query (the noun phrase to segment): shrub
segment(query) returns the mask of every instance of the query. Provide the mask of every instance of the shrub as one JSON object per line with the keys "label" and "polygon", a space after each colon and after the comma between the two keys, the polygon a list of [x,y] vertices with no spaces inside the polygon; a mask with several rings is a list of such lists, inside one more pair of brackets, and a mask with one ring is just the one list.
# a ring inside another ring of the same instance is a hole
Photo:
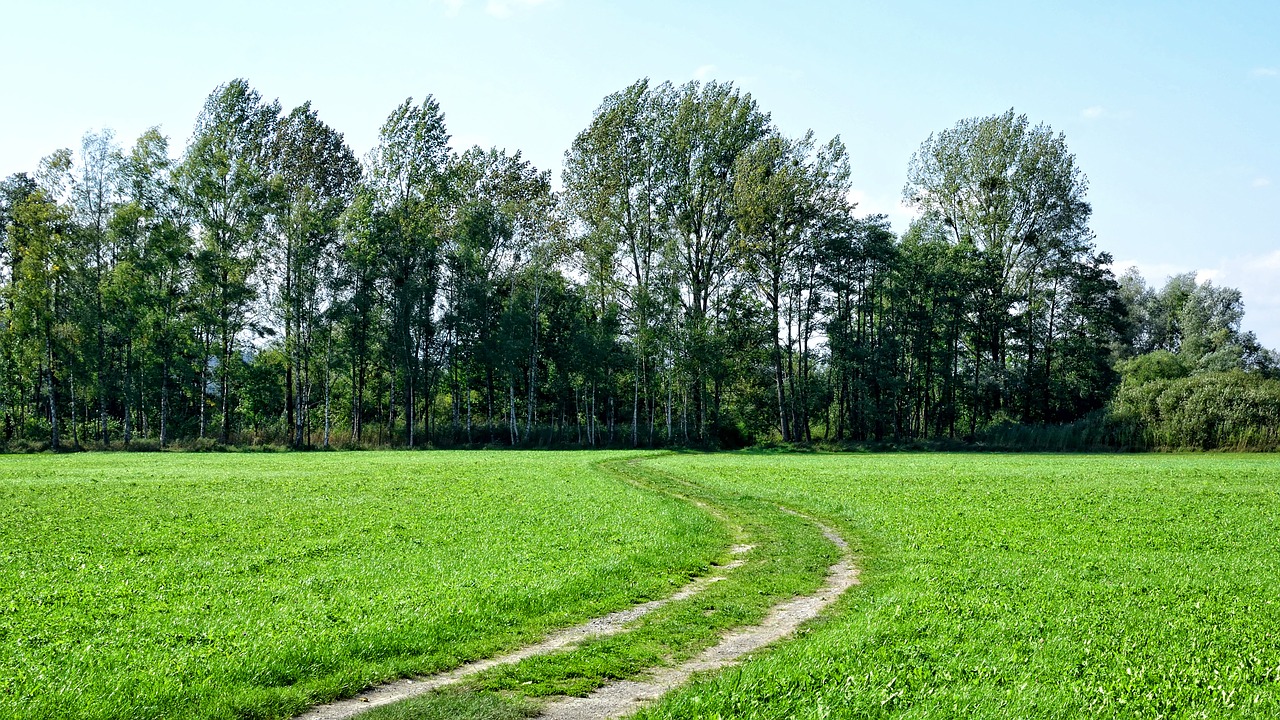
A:
{"label": "shrub", "polygon": [[1173,449],[1203,449],[1275,450],[1280,447],[1280,380],[1269,379],[1255,373],[1231,371],[1201,373],[1174,379],[1159,379],[1141,383],[1126,378],[1111,406],[1111,420],[1118,425],[1136,428],[1146,446]]}

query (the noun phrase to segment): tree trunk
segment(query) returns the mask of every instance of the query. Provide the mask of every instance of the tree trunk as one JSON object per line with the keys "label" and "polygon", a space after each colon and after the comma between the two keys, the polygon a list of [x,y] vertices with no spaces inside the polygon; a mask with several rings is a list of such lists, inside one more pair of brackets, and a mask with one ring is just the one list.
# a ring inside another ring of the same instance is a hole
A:
{"label": "tree trunk", "polygon": [[285,231],[285,273],[284,302],[285,310],[284,327],[285,333],[284,342],[286,365],[286,426],[292,436],[291,444],[296,450],[299,446],[295,424],[296,402],[295,371],[297,348],[296,349],[297,336],[294,330],[294,323],[297,317],[294,288],[294,280],[295,268],[292,232]]}
{"label": "tree trunk", "polygon": [[415,397],[414,393],[415,389],[415,379],[416,373],[413,368],[406,368],[406,402],[405,407],[406,413],[407,435],[407,448],[413,449],[415,442]]}
{"label": "tree trunk", "polygon": [[168,439],[167,430],[168,408],[168,359],[167,355],[161,366],[161,388],[160,415],[159,442],[161,449],[166,446]]}
{"label": "tree trunk", "polygon": [[204,440],[207,429],[206,405],[207,407],[207,386],[208,384],[207,373],[210,345],[208,339],[208,335],[204,335],[203,350],[200,372],[198,374],[198,381],[199,385],[198,392],[200,409],[199,416],[199,438]]}
{"label": "tree trunk", "polygon": [[534,298],[531,316],[531,348],[529,364],[529,375],[528,404],[526,410],[526,420],[525,441],[530,438],[535,417],[537,373],[537,361],[539,333],[539,320],[541,280],[540,275],[535,275],[534,290]]}
{"label": "tree trunk", "polygon": [[73,441],[73,447],[78,450],[80,449],[80,444],[78,432],[78,424],[76,414],[75,376],[73,372],[69,378],[70,406],[70,418]]}
{"label": "tree trunk", "polygon": [[797,398],[799,397],[796,386],[795,341],[792,334],[792,321],[798,311],[798,299],[793,294],[787,298],[786,334],[787,338],[786,351],[786,366],[785,370],[790,392],[790,402],[786,403],[786,413],[790,421],[790,440],[795,441],[800,439],[801,430],[797,412]]}
{"label": "tree trunk", "polygon": [[638,447],[639,398],[640,378],[640,372],[639,363],[637,363],[634,386],[631,443],[633,448]]}
{"label": "tree trunk", "polygon": [[130,368],[132,360],[132,341],[126,341],[123,375],[122,397],[123,403],[123,441],[126,448],[131,444],[133,429],[131,424],[130,383]]}
{"label": "tree trunk", "polygon": [[222,417],[221,421],[220,442],[228,445],[230,436],[230,410],[229,395],[230,383],[229,379],[231,348],[231,340],[224,323],[222,346],[223,359],[220,371],[221,405]]}
{"label": "tree trunk", "polygon": [[519,439],[516,415],[516,410],[514,386],[514,379],[509,377],[509,421],[510,443],[513,447],[517,444]]}
{"label": "tree trunk", "polygon": [[[779,331],[780,317],[779,300],[776,294],[770,299],[774,312],[772,334],[775,371],[775,378],[777,407],[779,415],[779,427],[782,441],[787,442],[791,440],[786,409],[782,355],[782,351],[780,343]],[[775,293],[777,292],[775,283]]]}
{"label": "tree trunk", "polygon": [[97,376],[96,381],[98,396],[100,435],[100,442],[105,449],[108,439],[108,416],[104,374],[104,339],[101,270],[101,257],[99,248],[97,271],[97,280],[95,289],[97,314],[96,351],[96,364]]}
{"label": "tree trunk", "polygon": [[669,445],[673,439],[672,407],[673,403],[672,380],[668,372],[666,380],[667,395],[666,400],[666,441]]}
{"label": "tree trunk", "polygon": [[46,343],[48,366],[47,371],[49,414],[51,426],[51,449],[56,452],[60,449],[60,442],[57,407],[56,381],[54,368],[55,356],[51,327],[46,327]]}
{"label": "tree trunk", "polygon": [[330,412],[331,394],[331,362],[332,340],[332,327],[330,327],[326,340],[324,387],[325,398],[324,405],[324,420],[323,447],[328,450],[330,446],[331,428],[331,416]]}

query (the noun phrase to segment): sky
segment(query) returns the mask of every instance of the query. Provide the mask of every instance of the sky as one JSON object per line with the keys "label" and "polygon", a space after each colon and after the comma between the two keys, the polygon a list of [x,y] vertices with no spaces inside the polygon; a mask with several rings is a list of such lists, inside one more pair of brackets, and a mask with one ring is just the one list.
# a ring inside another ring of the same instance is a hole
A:
{"label": "sky", "polygon": [[964,119],[1015,110],[1062,133],[1089,181],[1097,246],[1113,256],[1117,272],[1134,265],[1155,285],[1181,271],[1244,291],[1246,327],[1272,348],[1280,341],[1280,2],[935,2],[770,2],[747,0],[419,0],[202,2],[0,0],[0,177],[35,169],[41,157],[60,147],[77,147],[85,131],[111,127],[126,146],[150,126],[159,126],[180,153],[205,97],[220,84],[239,76],[287,109],[310,100],[322,119],[343,133],[357,154],[368,151],[386,114],[407,97],[436,96],[458,149],[475,144],[521,150],[534,164],[559,174],[564,152],[604,97],[640,79],[730,81],[752,94],[785,134],[840,135],[849,150],[860,211],[886,213],[901,232],[913,214],[900,203],[909,158],[927,137]]}

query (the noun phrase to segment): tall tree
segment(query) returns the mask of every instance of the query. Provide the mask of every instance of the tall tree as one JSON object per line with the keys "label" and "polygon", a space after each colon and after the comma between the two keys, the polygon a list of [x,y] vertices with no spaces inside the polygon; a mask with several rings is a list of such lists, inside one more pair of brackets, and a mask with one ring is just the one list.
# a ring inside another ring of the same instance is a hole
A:
{"label": "tall tree", "polygon": [[23,367],[36,370],[40,380],[33,385],[44,387],[50,447],[56,451],[61,447],[63,391],[62,381],[68,379],[72,350],[77,345],[71,320],[69,281],[75,269],[84,259],[75,257],[74,227],[67,209],[52,200],[47,188],[39,188],[19,199],[8,209],[9,222],[6,234],[13,259],[8,301],[11,308],[14,335],[19,339],[19,361]]}
{"label": "tall tree", "polygon": [[384,233],[378,240],[390,285],[388,289],[393,332],[392,343],[405,415],[406,443],[410,448],[416,444],[416,408],[431,372],[422,363],[435,341],[435,310],[439,280],[441,234],[445,226],[443,199],[447,191],[449,148],[444,116],[434,98],[428,95],[419,106],[408,98],[390,114],[379,134],[378,143],[369,156],[370,179],[379,212],[388,220],[380,225]]}
{"label": "tall tree", "polygon": [[3,405],[5,441],[11,441],[22,432],[31,394],[25,391],[31,375],[22,358],[23,335],[15,325],[15,282],[20,276],[19,268],[23,258],[22,247],[18,243],[22,229],[15,227],[15,213],[20,213],[23,207],[40,190],[36,180],[28,174],[20,173],[0,181],[0,293],[0,391],[0,401]]}
{"label": "tall tree", "polygon": [[[241,333],[249,327],[248,309],[256,294],[252,281],[264,246],[264,230],[278,190],[271,177],[272,141],[279,119],[280,107],[275,101],[268,103],[243,80],[238,79],[216,89],[206,100],[185,158],[177,173],[185,207],[194,220],[201,244],[196,256],[197,284],[202,297],[204,333],[217,344],[216,356],[205,360],[201,376],[212,358],[217,361],[222,443],[231,441],[234,383],[242,361],[238,351]],[[202,436],[206,424],[202,400],[200,429]]]}
{"label": "tall tree", "polygon": [[598,289],[602,308],[608,307],[615,279],[620,281],[633,354],[631,445],[638,446],[642,391],[651,417],[654,409],[650,383],[645,381],[656,365],[656,335],[654,325],[660,312],[657,285],[665,236],[660,217],[656,167],[658,147],[658,102],[646,79],[604,99],[590,126],[576,137],[566,156],[564,177],[566,204],[582,225],[577,251],[591,284]]}
{"label": "tall tree", "polygon": [[341,135],[320,120],[308,102],[285,116],[277,128],[274,146],[274,168],[281,181],[280,208],[277,218],[278,232],[275,271],[282,280],[275,305],[284,333],[286,416],[293,447],[304,445],[304,419],[311,401],[314,378],[311,372],[315,341],[323,315],[323,293],[331,283],[325,280],[334,276],[335,244],[340,217],[352,200],[361,175],[361,167]]}
{"label": "tall tree", "polygon": [[[1092,237],[1087,224],[1092,210],[1084,198],[1088,182],[1068,150],[1064,136],[1043,125],[1031,126],[1026,117],[1010,110],[1000,115],[962,120],[952,128],[930,136],[912,157],[903,198],[908,204],[938,219],[950,232],[956,244],[969,244],[978,249],[982,262],[982,295],[975,300],[978,323],[971,347],[975,378],[986,378],[990,393],[981,412],[986,418],[1003,407],[1009,393],[1008,338],[1012,326],[1035,299],[1031,295],[1043,289],[1035,283],[1045,259],[1066,257],[1074,260],[1090,252]],[[1032,361],[1033,346],[1026,346],[1028,366]]]}
{"label": "tall tree", "polygon": [[357,189],[355,198],[342,217],[338,267],[333,283],[333,321],[341,330],[341,350],[349,361],[350,437],[357,444],[365,442],[365,423],[367,416],[366,393],[370,385],[371,366],[381,337],[385,334],[385,320],[383,290],[381,283],[383,263],[379,241],[389,232],[386,218],[378,210],[373,191],[366,186]]}
{"label": "tall tree", "polygon": [[[184,366],[188,365],[190,339],[188,297],[191,287],[192,238],[179,206],[166,139],[155,127],[143,133],[122,162],[120,191],[124,200],[112,216],[109,229],[118,256],[103,292],[114,309],[111,324],[124,349],[124,373],[121,394],[124,401],[124,441],[129,443],[132,433],[131,407],[140,410],[146,395],[151,395],[157,426],[157,439],[162,447],[172,439],[171,419],[176,377],[185,375]],[[153,392],[143,393],[144,385],[152,388]]]}
{"label": "tall tree", "polygon": [[[460,397],[470,397],[472,383],[470,371],[486,365],[484,388],[491,421],[494,387],[493,366],[501,356],[512,406],[516,384],[525,385],[525,436],[531,431],[537,405],[539,345],[539,308],[547,269],[554,264],[557,211],[548,171],[539,171],[519,154],[473,148],[458,158],[451,173],[456,207],[452,237],[446,255],[448,294],[445,320],[451,343],[455,427],[462,408]],[[502,328],[507,343],[498,342],[499,309],[505,296],[509,307],[500,317],[514,323],[518,317],[523,332]],[[519,279],[530,283],[529,307],[517,312],[514,286]],[[468,429],[471,412],[468,400]]]}
{"label": "tall tree", "polygon": [[[780,436],[784,442],[807,437],[807,414],[793,396],[789,403],[786,379],[796,374],[790,359],[794,344],[792,334],[801,335],[809,315],[806,288],[809,273],[805,271],[813,253],[808,246],[822,229],[823,220],[831,223],[852,211],[847,205],[849,168],[845,150],[838,137],[817,153],[812,132],[794,141],[774,132],[752,144],[736,161],[733,206],[739,240],[736,249],[749,283],[772,312],[772,354]],[[801,353],[800,364],[805,364],[807,353]],[[789,361],[784,372],[784,351]],[[787,339],[785,352],[782,339],[785,332]]]}
{"label": "tall tree", "polygon": [[109,388],[115,383],[109,346],[110,322],[105,312],[103,294],[106,280],[112,272],[115,260],[108,230],[108,221],[120,201],[119,190],[122,155],[114,140],[114,133],[108,129],[97,133],[87,133],[82,141],[79,163],[74,167],[70,180],[71,206],[90,265],[85,281],[90,287],[92,301],[86,309],[94,346],[91,366],[99,418],[98,431],[99,441],[104,444],[108,441]]}
{"label": "tall tree", "polygon": [[666,85],[658,89],[660,124],[657,174],[662,190],[663,217],[670,230],[669,262],[675,277],[684,314],[682,319],[684,355],[693,376],[690,391],[699,439],[708,440],[708,427],[715,422],[721,387],[702,370],[713,362],[715,321],[734,263],[731,244],[735,226],[732,208],[735,163],[741,154],[768,131],[769,115],[761,111],[752,97],[729,84],[693,82],[676,89]]}

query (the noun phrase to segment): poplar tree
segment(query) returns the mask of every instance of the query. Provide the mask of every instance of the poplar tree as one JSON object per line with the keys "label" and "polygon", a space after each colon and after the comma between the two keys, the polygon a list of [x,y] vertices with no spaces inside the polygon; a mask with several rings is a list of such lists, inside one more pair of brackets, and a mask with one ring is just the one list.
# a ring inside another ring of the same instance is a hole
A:
{"label": "poplar tree", "polygon": [[290,434],[290,444],[295,448],[304,446],[305,419],[310,408],[317,371],[313,366],[316,340],[329,299],[325,295],[336,272],[336,240],[340,216],[350,204],[361,176],[360,165],[340,134],[321,121],[308,102],[285,116],[277,127],[273,150],[273,169],[279,178],[280,188],[273,273],[281,281],[274,305],[284,333],[286,421]]}
{"label": "poplar tree", "polygon": [[[435,341],[435,310],[439,280],[441,234],[444,228],[444,203],[450,154],[444,116],[434,98],[428,95],[419,106],[407,99],[391,113],[379,133],[377,145],[369,156],[370,184],[376,205],[373,209],[386,220],[375,224],[379,231],[377,241],[385,266],[392,332],[392,358],[402,395],[407,447],[416,445],[416,408],[431,373],[422,365]],[[394,420],[394,401],[389,400],[388,425]]]}
{"label": "poplar tree", "polygon": [[[230,442],[234,404],[232,398],[242,362],[240,351],[241,333],[249,327],[248,309],[257,296],[253,278],[260,268],[266,225],[280,187],[271,177],[272,138],[278,124],[280,109],[277,102],[266,103],[245,81],[237,79],[213,91],[197,120],[193,138],[177,174],[184,205],[194,222],[199,241],[195,264],[206,358],[201,361],[200,393],[204,395],[210,361],[216,364],[220,409],[220,442]],[[200,436],[204,437],[206,400],[201,399]]]}

